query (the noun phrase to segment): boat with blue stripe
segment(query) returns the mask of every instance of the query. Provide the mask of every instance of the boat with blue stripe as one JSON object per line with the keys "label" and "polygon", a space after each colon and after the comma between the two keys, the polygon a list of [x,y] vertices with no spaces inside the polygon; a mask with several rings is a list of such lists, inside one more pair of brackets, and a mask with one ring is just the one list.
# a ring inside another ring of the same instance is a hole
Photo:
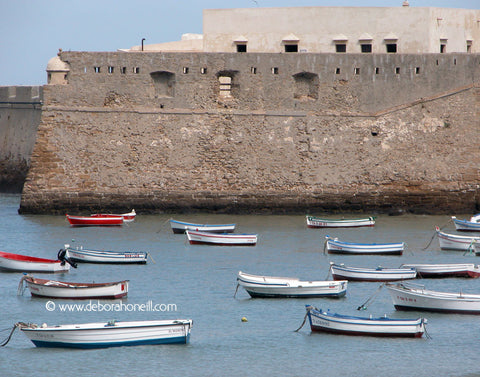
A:
{"label": "boat with blue stripe", "polygon": [[236,225],[235,223],[231,224],[205,224],[185,222],[176,220],[170,219],[170,223],[173,233],[178,234],[184,234],[187,230],[204,232],[217,233],[230,233],[234,232]]}
{"label": "boat with blue stripe", "polygon": [[341,241],[337,238],[334,238],[327,235],[326,238],[325,246],[328,252],[328,253],[341,254],[377,254],[400,255],[402,254],[405,247],[405,242],[395,243],[365,243],[347,242]]}

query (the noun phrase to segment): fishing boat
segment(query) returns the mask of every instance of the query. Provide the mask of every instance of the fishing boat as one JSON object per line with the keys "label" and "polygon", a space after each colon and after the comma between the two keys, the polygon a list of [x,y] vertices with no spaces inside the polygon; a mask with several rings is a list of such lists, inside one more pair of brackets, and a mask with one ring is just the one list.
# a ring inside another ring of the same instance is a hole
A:
{"label": "fishing boat", "polygon": [[117,299],[127,296],[129,281],[127,280],[115,282],[103,283],[86,283],[66,282],[47,279],[40,279],[30,275],[24,275],[20,281],[18,289],[19,293],[23,291],[24,283],[28,288],[32,296],[52,298],[71,299]]}
{"label": "fishing boat", "polygon": [[355,267],[348,267],[343,264],[339,264],[331,263],[330,267],[333,279],[336,280],[361,281],[396,281],[400,280],[413,279],[416,277],[417,271],[413,268],[385,268],[380,266],[374,269]]}
{"label": "fishing boat", "polygon": [[356,219],[330,219],[320,218],[312,216],[307,215],[306,218],[308,228],[326,228],[349,227],[355,227],[374,226],[375,222],[375,217],[362,218]]}
{"label": "fishing boat", "polygon": [[124,218],[121,216],[110,216],[108,215],[104,216],[100,215],[86,216],[73,216],[67,214],[66,217],[69,223],[73,226],[121,226],[124,222]]}
{"label": "fishing boat", "polygon": [[48,326],[44,324],[40,326],[33,324],[21,324],[17,327],[38,347],[56,347],[89,349],[122,346],[151,345],[164,344],[187,344],[189,340],[193,321],[189,319],[180,319],[176,320],[134,321],[127,322],[120,321],[74,324]]}
{"label": "fishing boat", "polygon": [[257,234],[238,234],[224,233],[220,234],[218,233],[200,232],[196,231],[186,230],[185,232],[190,244],[205,244],[225,246],[252,246],[256,245],[257,241]]}
{"label": "fishing boat", "polygon": [[44,272],[48,273],[63,272],[68,272],[71,265],[64,260],[57,259],[57,260],[41,258],[24,255],[5,252],[0,252],[0,270],[18,272]]}
{"label": "fishing boat", "polygon": [[410,337],[421,338],[425,331],[426,319],[422,318],[412,319],[403,319],[389,318],[385,315],[384,317],[359,317],[332,313],[307,305],[306,307],[308,319],[310,323],[311,331],[364,336],[397,337]]}
{"label": "fishing boat", "polygon": [[147,263],[148,252],[139,251],[111,251],[87,249],[78,246],[74,248],[67,244],[66,243],[64,248],[67,258],[73,261],[81,263],[100,263],[123,264],[143,264]]}
{"label": "fishing boat", "polygon": [[480,266],[473,264],[403,264],[399,267],[406,268],[414,268],[417,272],[417,278],[435,278],[458,277],[466,277],[475,278],[480,277]]}
{"label": "fishing boat", "polygon": [[395,308],[399,310],[406,310],[425,311],[470,314],[480,314],[480,294],[466,294],[460,291],[455,293],[426,290],[423,286],[403,283],[386,283],[385,285],[389,292],[394,304]]}
{"label": "fishing boat", "polygon": [[184,222],[171,219],[170,223],[173,233],[178,234],[184,234],[186,230],[215,233],[231,233],[235,230],[236,224],[203,224]]}
{"label": "fishing boat", "polygon": [[136,213],[134,209],[130,212],[121,214],[110,214],[100,213],[89,215],[92,217],[100,218],[117,217],[123,217],[123,222],[132,222],[134,221],[136,217]]}
{"label": "fishing boat", "polygon": [[457,231],[469,231],[480,232],[480,222],[468,220],[461,219],[457,219],[455,216],[452,216],[452,221],[453,221]]}
{"label": "fishing boat", "polygon": [[400,255],[402,254],[405,247],[405,242],[397,243],[385,243],[381,244],[377,243],[364,243],[344,242],[337,239],[339,238],[333,238],[327,235],[326,238],[326,248],[328,253],[343,254],[377,254]]}
{"label": "fishing boat", "polygon": [[441,231],[438,226],[435,228],[439,243],[441,249],[458,250],[466,251],[471,250],[473,251],[473,244],[480,241],[480,236],[475,237],[473,236],[465,236],[453,234],[446,233]]}
{"label": "fishing boat", "polygon": [[347,281],[301,281],[297,278],[277,277],[253,275],[239,271],[237,277],[238,285],[243,287],[252,298],[260,297],[263,298],[282,298],[293,297],[297,298],[310,297],[341,297],[345,295],[347,288]]}

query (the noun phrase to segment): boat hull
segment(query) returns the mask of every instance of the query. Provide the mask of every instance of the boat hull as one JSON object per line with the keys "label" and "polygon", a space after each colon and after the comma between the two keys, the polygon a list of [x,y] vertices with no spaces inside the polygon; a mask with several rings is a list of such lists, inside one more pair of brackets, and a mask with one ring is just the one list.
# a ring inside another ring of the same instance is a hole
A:
{"label": "boat hull", "polygon": [[480,268],[473,264],[405,264],[401,266],[409,268],[415,268],[417,272],[417,278],[436,278],[459,277],[475,278],[480,277]]}
{"label": "boat hull", "polygon": [[124,220],[122,216],[112,216],[102,217],[97,215],[91,216],[74,216],[66,215],[68,222],[73,226],[119,226],[123,225]]}
{"label": "boat hull", "polygon": [[170,344],[185,344],[189,341],[192,324],[192,320],[178,320],[174,321],[150,321],[128,322],[115,322],[115,324],[95,323],[75,325],[62,325],[53,327],[21,328],[25,335],[38,347],[86,348],[90,349],[123,346]]}
{"label": "boat hull", "polygon": [[170,220],[170,223],[173,233],[178,234],[184,234],[187,230],[204,232],[215,233],[231,233],[235,231],[236,224],[200,224],[184,222],[179,221],[175,220]]}
{"label": "boat hull", "polygon": [[73,248],[66,247],[66,257],[73,261],[81,263],[94,263],[117,264],[146,264],[147,262],[148,253],[144,252],[137,252],[131,251],[122,252],[108,251]]}
{"label": "boat hull", "polygon": [[309,228],[335,228],[352,227],[356,227],[375,226],[375,218],[373,217],[366,218],[360,219],[336,219],[338,220],[331,219],[327,219],[319,218],[312,216],[306,216],[307,226]]}
{"label": "boat hull", "polygon": [[457,219],[457,218],[453,216],[452,219],[456,228],[457,231],[462,231],[469,232],[467,231],[476,232],[480,232],[480,222],[476,222],[465,220]]}
{"label": "boat hull", "polygon": [[366,318],[333,314],[315,309],[307,309],[307,313],[312,331],[317,332],[325,332],[338,334],[362,336],[397,337],[414,337],[418,338],[422,336],[425,331],[425,320],[421,318],[417,319],[393,319],[384,317],[376,318]]}
{"label": "boat hull", "polygon": [[374,269],[356,268],[333,264],[331,267],[332,276],[334,280],[363,281],[377,282],[386,281],[396,281],[410,279],[415,279],[417,272],[413,269],[406,268],[402,269],[388,269],[380,268]]}
{"label": "boat hull", "polygon": [[472,248],[472,246],[476,241],[476,243],[480,242],[480,237],[472,236],[474,237],[451,234],[442,232],[437,228],[436,232],[438,237],[439,243],[441,249],[452,250],[459,250],[466,251]]}
{"label": "boat hull", "polygon": [[405,310],[439,312],[465,314],[480,314],[480,295],[476,295],[457,293],[438,292],[415,288],[407,288],[402,285],[386,285],[395,306],[396,310]]}
{"label": "boat hull", "polygon": [[328,253],[333,254],[370,254],[393,255],[402,255],[405,245],[404,243],[374,244],[364,244],[345,242],[340,241],[331,238],[327,238],[326,245]]}
{"label": "boat hull", "polygon": [[26,277],[25,281],[29,289],[32,296],[49,298],[70,299],[117,299],[127,296],[128,292],[129,280],[102,284],[88,284],[65,282],[59,282],[46,279],[36,279],[32,277]]}
{"label": "boat hull", "polygon": [[121,217],[123,218],[123,222],[132,222],[134,221],[136,217],[136,213],[135,210],[130,211],[132,212],[121,214],[105,214],[99,213],[101,214],[92,214],[91,217],[100,218],[117,217]]}
{"label": "boat hull", "polygon": [[0,252],[0,270],[12,272],[42,272],[47,273],[66,272],[70,270],[70,265],[59,260],[53,260],[33,257],[10,253]]}
{"label": "boat hull", "polygon": [[257,234],[221,234],[202,232],[191,231],[187,230],[186,234],[190,244],[207,244],[221,246],[255,246],[257,242]]}

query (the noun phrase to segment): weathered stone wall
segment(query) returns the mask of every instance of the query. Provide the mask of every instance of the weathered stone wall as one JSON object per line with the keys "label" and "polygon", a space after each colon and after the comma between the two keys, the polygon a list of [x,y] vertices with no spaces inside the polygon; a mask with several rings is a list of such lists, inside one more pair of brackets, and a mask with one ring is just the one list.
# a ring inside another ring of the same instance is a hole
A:
{"label": "weathered stone wall", "polygon": [[41,116],[42,87],[34,86],[5,86],[0,88],[0,192],[21,192],[28,170],[31,155],[35,141],[37,128],[40,122]]}
{"label": "weathered stone wall", "polygon": [[[44,106],[31,166],[23,192],[20,211],[31,213],[128,209],[147,212],[208,210],[230,212],[303,212],[311,210],[356,211],[472,212],[478,204],[479,166],[479,96],[478,79],[480,68],[479,55],[404,55],[246,54],[79,53],[69,52],[61,55],[71,66],[68,86],[44,86]],[[220,97],[219,75],[232,77],[231,98]]]}

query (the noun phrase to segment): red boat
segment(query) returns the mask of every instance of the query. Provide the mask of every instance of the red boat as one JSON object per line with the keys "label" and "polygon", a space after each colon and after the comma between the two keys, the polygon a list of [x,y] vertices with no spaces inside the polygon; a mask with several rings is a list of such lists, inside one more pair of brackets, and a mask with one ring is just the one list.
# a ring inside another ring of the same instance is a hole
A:
{"label": "red boat", "polygon": [[124,222],[131,222],[135,220],[136,214],[135,210],[133,209],[132,211],[128,213],[118,214],[101,214],[103,213],[97,214],[92,214],[91,217],[123,217]]}
{"label": "red boat", "polygon": [[73,216],[66,214],[67,219],[72,226],[119,226],[123,224],[124,218],[121,216],[105,215],[99,214],[91,216]]}

